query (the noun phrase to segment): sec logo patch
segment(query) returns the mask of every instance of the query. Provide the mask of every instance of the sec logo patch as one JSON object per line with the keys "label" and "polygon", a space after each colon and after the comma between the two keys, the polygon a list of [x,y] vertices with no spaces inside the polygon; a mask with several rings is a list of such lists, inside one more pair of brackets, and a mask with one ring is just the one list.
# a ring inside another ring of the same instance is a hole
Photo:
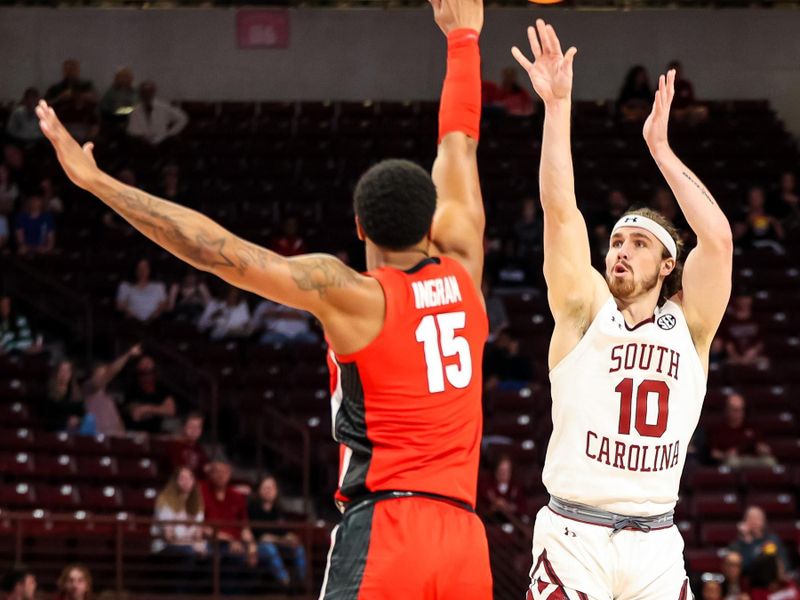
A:
{"label": "sec logo patch", "polygon": [[658,318],[656,322],[659,327],[663,330],[670,330],[674,328],[677,323],[676,319],[673,315],[669,314],[665,314]]}

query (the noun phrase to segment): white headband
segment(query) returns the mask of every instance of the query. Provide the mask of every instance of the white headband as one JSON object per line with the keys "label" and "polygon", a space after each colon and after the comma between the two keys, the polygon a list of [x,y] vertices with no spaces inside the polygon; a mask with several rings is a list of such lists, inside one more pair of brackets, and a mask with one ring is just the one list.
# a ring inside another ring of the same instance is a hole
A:
{"label": "white headband", "polygon": [[619,228],[626,227],[633,227],[643,229],[651,233],[663,244],[670,254],[673,259],[677,260],[677,247],[675,242],[665,228],[653,220],[647,217],[639,215],[625,215],[615,225],[611,233],[612,236]]}

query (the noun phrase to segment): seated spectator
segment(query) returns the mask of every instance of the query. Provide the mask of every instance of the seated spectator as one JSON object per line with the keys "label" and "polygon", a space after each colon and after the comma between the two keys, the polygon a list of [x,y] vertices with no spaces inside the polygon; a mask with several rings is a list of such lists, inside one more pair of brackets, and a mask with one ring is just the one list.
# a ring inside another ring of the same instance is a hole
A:
{"label": "seated spectator", "polygon": [[117,309],[122,312],[128,317],[144,323],[150,322],[160,317],[169,304],[164,283],[157,281],[151,281],[150,263],[145,258],[137,262],[135,274],[136,281],[132,283],[123,281],[118,286],[116,298]]}
{"label": "seated spectator", "polygon": [[494,521],[505,521],[505,512],[514,515],[522,514],[524,501],[520,489],[513,481],[513,465],[510,456],[502,455],[495,466],[492,479],[482,486],[479,502],[483,505],[483,511],[486,517]]}
{"label": "seated spectator", "polygon": [[800,600],[800,589],[797,585],[786,573],[786,565],[781,558],[775,546],[767,545],[762,553],[754,559],[750,567],[750,587],[749,596],[750,600]]}
{"label": "seated spectator", "polygon": [[37,583],[35,574],[30,570],[23,567],[17,567],[6,573],[3,577],[2,584],[3,582],[2,590],[6,595],[6,600],[35,600],[36,595]]}
{"label": "seated spectator", "polygon": [[61,81],[51,86],[45,94],[45,99],[55,110],[65,127],[78,142],[82,143],[94,138],[98,134],[99,126],[96,110],[97,99],[95,90],[91,81],[80,79],[80,63],[74,59],[67,59],[62,66],[63,77]]}
{"label": "seated spectator", "polygon": [[748,210],[744,221],[734,225],[734,238],[738,246],[742,248],[767,248],[778,254],[784,254],[785,251],[781,243],[785,236],[782,224],[778,219],[765,212],[765,196],[764,191],[761,187],[755,186],[748,191]]}
{"label": "seated spectator", "polygon": [[107,89],[102,98],[99,107],[102,115],[107,122],[111,123],[122,124],[127,123],[128,118],[138,101],[138,95],[133,86],[134,79],[132,71],[128,68],[121,68],[115,74],[111,86]]}
{"label": "seated spectator", "polygon": [[532,288],[536,283],[536,275],[533,261],[520,256],[515,239],[507,239],[491,242],[492,246],[486,255],[486,271],[496,284],[498,288]]}
{"label": "seated spectator", "polygon": [[55,247],[55,222],[51,213],[46,212],[41,192],[28,196],[24,210],[17,214],[15,221],[15,229],[18,255],[31,256],[51,253]]}
{"label": "seated spectator", "polygon": [[25,145],[35,143],[43,139],[43,135],[39,124],[39,120],[35,113],[35,108],[41,98],[39,92],[35,87],[30,87],[25,90],[23,97],[20,103],[11,113],[8,120],[6,130],[9,136],[16,141]]}
{"label": "seated spectator", "polygon": [[156,97],[157,86],[151,81],[145,81],[139,87],[139,101],[135,106],[129,116],[127,128],[128,134],[152,146],[157,146],[166,140],[180,133],[188,123],[188,118],[182,110]]}
{"label": "seated spectator", "polygon": [[8,167],[5,163],[0,163],[0,215],[9,216],[16,210],[16,205],[20,194],[19,189],[12,179],[10,171]]}
{"label": "seated spectator", "polygon": [[768,358],[764,356],[764,343],[762,338],[759,324],[754,320],[752,315],[753,297],[748,294],[740,292],[734,297],[722,326],[722,334],[726,342],[726,351],[729,363],[735,366],[758,366],[764,369],[768,364]]}
{"label": "seated spectator", "polygon": [[64,206],[63,202],[57,193],[55,186],[50,178],[43,178],[40,183],[40,189],[44,203],[44,211],[54,214],[59,214],[64,212]]}
{"label": "seated spectator", "polygon": [[180,283],[173,283],[169,291],[167,310],[178,320],[195,323],[203,313],[206,307],[212,300],[208,287],[195,270],[189,269]]}
{"label": "seated spectator", "polygon": [[91,600],[93,596],[92,591],[92,577],[87,567],[81,564],[71,564],[64,568],[58,580],[58,592],[56,596],[56,600]]}
{"label": "seated spectator", "polygon": [[726,399],[725,418],[723,422],[710,429],[709,446],[711,450],[711,457],[720,463],[733,468],[748,466],[772,466],[776,464],[769,447],[763,440],[758,431],[746,423],[746,407],[744,398],[739,394],[735,393],[729,395]]}
{"label": "seated spectator", "polygon": [[723,597],[726,600],[745,600],[747,597],[746,593],[747,591],[742,575],[742,557],[738,552],[732,551],[727,552],[722,561],[722,573],[723,577],[722,588]]}
{"label": "seated spectator", "polygon": [[702,600],[723,600],[722,589],[721,583],[715,578],[703,581],[701,594]]}
{"label": "seated spectator", "polygon": [[99,363],[94,366],[90,376],[83,386],[84,403],[86,412],[94,418],[96,432],[103,435],[120,436],[125,434],[125,426],[117,408],[117,404],[113,396],[107,391],[107,387],[117,376],[122,370],[130,359],[141,355],[141,346],[137,344],[132,347],[126,352],[109,364]]}
{"label": "seated spectator", "polygon": [[208,462],[206,453],[200,441],[203,433],[203,415],[197,412],[191,412],[185,417],[181,436],[172,442],[169,449],[169,458],[171,466],[175,469],[182,467],[190,469],[196,477],[204,476]]}
{"label": "seated spectator", "polygon": [[282,234],[274,239],[271,245],[272,250],[283,256],[293,256],[305,253],[307,252],[306,244],[302,237],[298,233],[298,223],[296,217],[289,217],[284,221]]}
{"label": "seated spectator", "polygon": [[644,66],[636,65],[629,70],[626,76],[617,100],[617,108],[622,119],[631,122],[643,122],[650,113],[654,99],[654,92],[651,86],[648,73]]}
{"label": "seated spectator", "polygon": [[[290,583],[290,578],[279,549],[288,549],[292,554],[297,580],[302,582],[306,576],[306,557],[305,550],[297,535],[285,529],[253,526],[253,533],[258,544],[258,553],[259,563],[268,569],[275,579],[285,586]],[[251,522],[261,522],[278,523],[285,522],[287,518],[280,506],[279,490],[276,478],[268,476],[261,481],[256,496],[251,498],[248,504],[248,517]]]}
{"label": "seated spectator", "polygon": [[685,76],[682,64],[678,60],[673,60],[668,65],[667,70],[676,70],[674,88],[675,86],[675,93],[672,105],[673,113],[678,122],[685,122],[690,125],[694,125],[706,121],[709,115],[708,107],[698,102],[695,97],[694,86]]}
{"label": "seated spectator", "polygon": [[71,434],[93,435],[95,431],[94,418],[86,414],[83,398],[75,376],[72,362],[68,360],[62,360],[56,366],[48,382],[47,403],[42,412],[46,428],[50,431],[65,431]]}
{"label": "seated spectator", "polygon": [[482,292],[485,300],[487,316],[489,321],[489,333],[488,342],[494,342],[499,334],[501,332],[509,326],[509,318],[502,298],[495,293],[491,287],[487,278],[485,277],[482,284]]}
{"label": "seated spectator", "polygon": [[503,331],[498,334],[494,344],[487,346],[484,361],[484,377],[486,381],[486,389],[492,389],[517,390],[527,386],[533,379],[532,359],[521,350],[520,342],[507,331]]}
{"label": "seated spectator", "polygon": [[[204,509],[203,497],[192,470],[186,467],[181,467],[174,471],[165,487],[156,498],[153,532],[152,552],[176,555],[205,556],[209,550],[203,534]],[[159,525],[157,522],[190,521],[195,524],[168,524]]]}
{"label": "seated spectator", "polygon": [[788,556],[780,538],[768,530],[766,516],[763,510],[756,506],[749,506],[746,511],[743,520],[738,524],[739,538],[728,547],[732,551],[738,553],[742,558],[742,573],[749,578],[755,561],[761,554],[776,553],[784,566],[789,569]]}
{"label": "seated spectator", "polygon": [[798,188],[797,178],[794,172],[790,171],[785,171],[781,176],[778,192],[772,201],[768,203],[767,212],[771,215],[779,219],[786,228],[793,229],[797,228],[800,223],[800,188]]}
{"label": "seated spectator", "polygon": [[531,259],[536,254],[542,252],[543,236],[543,224],[538,214],[538,200],[533,198],[527,198],[523,200],[521,219],[514,226],[514,234],[516,241],[518,251],[520,256]]}
{"label": "seated spectator", "polygon": [[203,332],[209,332],[210,339],[215,341],[229,338],[242,337],[247,333],[250,320],[250,311],[246,299],[242,298],[241,291],[234,287],[230,287],[224,301],[213,299],[208,303],[203,313],[198,320],[198,331]]}
{"label": "seated spectator", "polygon": [[176,403],[174,397],[166,390],[157,377],[155,361],[149,356],[143,355],[139,359],[136,365],[136,376],[134,381],[125,388],[125,399],[123,409],[123,419],[128,430],[145,432],[153,434],[161,433],[164,429],[166,419],[176,416]]}
{"label": "seated spectator", "polygon": [[208,479],[200,484],[205,510],[205,520],[211,524],[215,522],[233,522],[238,524],[221,526],[217,532],[217,537],[220,543],[223,555],[234,559],[239,558],[239,562],[246,562],[251,566],[256,566],[258,558],[257,545],[248,523],[247,501],[246,497],[239,493],[230,485],[231,473],[230,465],[221,461],[216,461],[211,463],[208,473]]}
{"label": "seated spectator", "polygon": [[41,340],[34,340],[32,330],[25,316],[13,310],[10,295],[0,295],[0,355],[7,353],[18,352],[34,353],[42,350]]}
{"label": "seated spectator", "polygon": [[533,98],[525,86],[520,85],[518,81],[518,69],[513,67],[507,67],[502,70],[498,97],[495,103],[503,108],[507,115],[516,116],[529,116],[535,114],[536,110],[536,105]]}
{"label": "seated spectator", "polygon": [[258,305],[248,326],[249,332],[263,332],[258,340],[261,344],[278,346],[283,344],[300,343],[314,344],[320,341],[319,336],[311,329],[312,317],[308,312],[282,305],[263,299]]}

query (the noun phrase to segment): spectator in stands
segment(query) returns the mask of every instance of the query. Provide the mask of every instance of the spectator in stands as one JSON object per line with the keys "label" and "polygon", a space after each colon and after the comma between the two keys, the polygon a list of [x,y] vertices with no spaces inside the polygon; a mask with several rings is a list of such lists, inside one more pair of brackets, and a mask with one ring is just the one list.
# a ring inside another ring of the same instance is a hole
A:
{"label": "spectator in stands", "polygon": [[487,346],[484,361],[484,373],[486,389],[517,390],[527,386],[533,379],[532,359],[521,348],[520,342],[509,331],[505,330],[498,334],[494,344]]}
{"label": "spectator in stands", "polygon": [[482,284],[482,292],[484,297],[489,324],[489,337],[487,341],[490,343],[495,341],[500,332],[501,332],[509,326],[509,318],[502,297],[496,294],[490,285],[488,277],[485,277]]}
{"label": "spectator in stands", "polygon": [[521,491],[513,479],[513,464],[509,456],[503,455],[497,461],[491,480],[484,485],[480,496],[480,501],[483,505],[483,511],[486,517],[494,521],[505,521],[505,514],[518,515],[522,513],[524,501]]}
{"label": "spectator in stands", "polygon": [[45,100],[52,106],[57,109],[62,105],[74,102],[76,98],[82,97],[87,101],[92,102],[96,100],[95,90],[92,82],[88,80],[82,80],[80,77],[80,63],[75,59],[70,58],[64,61],[62,65],[62,80],[48,88],[45,95]]}
{"label": "spectator in stands", "polygon": [[239,562],[246,561],[251,566],[256,566],[258,558],[257,545],[248,523],[247,502],[246,497],[236,491],[230,484],[232,471],[228,463],[221,461],[213,461],[210,466],[208,472],[208,480],[200,483],[207,522],[221,521],[236,522],[240,525],[228,525],[220,527],[218,531],[218,537],[223,555],[233,559],[240,558]]}
{"label": "spectator in stands", "polygon": [[39,91],[33,87],[25,89],[21,102],[11,113],[8,120],[6,130],[9,136],[14,140],[24,145],[33,144],[43,139],[43,135],[39,124],[39,120],[34,111],[35,108],[40,99]]}
{"label": "spectator in stands", "polygon": [[800,223],[800,188],[798,188],[797,178],[795,173],[791,171],[784,171],[781,176],[778,192],[772,201],[768,203],[767,212],[780,220],[783,226],[787,229],[796,229]]}
{"label": "spectator in stands", "polygon": [[87,567],[81,564],[71,564],[64,568],[58,580],[58,592],[56,596],[56,600],[92,600],[92,577]]}
{"label": "spectator in stands", "polygon": [[523,200],[521,219],[514,226],[514,234],[516,241],[518,251],[520,256],[525,258],[532,259],[535,254],[541,252],[543,241],[543,224],[538,214],[539,201],[534,198],[527,198]]}
{"label": "spectator in stands", "polygon": [[198,331],[203,332],[209,332],[210,339],[216,341],[231,338],[243,337],[247,333],[250,320],[250,312],[248,303],[238,288],[229,287],[225,301],[213,299],[208,303],[203,313],[198,320]]}
{"label": "spectator in stands", "polygon": [[203,313],[208,304],[212,301],[212,297],[205,282],[201,280],[197,272],[193,269],[188,269],[180,283],[173,283],[169,291],[167,311],[173,315],[176,320],[186,321],[194,324]]}
{"label": "spectator in stands", "polygon": [[782,224],[778,219],[765,212],[765,194],[763,188],[755,186],[748,191],[748,210],[743,222],[735,224],[734,228],[735,240],[740,248],[767,248],[778,254],[784,254],[785,251],[781,243],[785,236]]}
{"label": "spectator in stands", "polygon": [[[258,545],[258,553],[259,563],[267,568],[275,579],[285,586],[290,583],[290,577],[281,555],[281,549],[285,549],[291,552],[298,581],[304,581],[306,574],[306,557],[305,550],[296,534],[283,528],[270,528],[253,526],[253,532]],[[278,484],[274,476],[266,476],[262,480],[258,488],[257,494],[251,498],[248,504],[248,516],[251,522],[266,522],[278,524],[286,521],[287,517],[281,507]]]}
{"label": "spectator in stands", "polygon": [[302,237],[298,233],[298,220],[294,217],[289,217],[284,221],[282,234],[274,239],[270,248],[283,256],[293,256],[305,253],[307,252],[306,244]]}
{"label": "spectator in stands", "polygon": [[161,433],[164,429],[165,421],[175,416],[177,409],[174,397],[166,390],[157,377],[155,361],[149,356],[143,355],[139,359],[136,365],[136,376],[134,381],[125,388],[125,401],[123,409],[123,419],[128,430],[147,432],[153,434]]}
{"label": "spectator in stands", "polygon": [[[739,538],[731,544],[730,550],[739,554],[742,558],[742,571],[745,576],[750,577],[755,560],[762,554],[776,553],[783,565],[787,568],[789,567],[788,555],[779,537],[768,530],[766,515],[760,507],[751,506],[746,509],[743,520],[738,524]],[[751,586],[755,583],[751,581]]]}
{"label": "spectator in stands", "polygon": [[715,578],[703,581],[702,590],[702,595],[701,593],[702,600],[723,600],[722,589],[721,583]]}
{"label": "spectator in stands", "polygon": [[81,391],[74,373],[73,364],[70,360],[62,360],[56,366],[48,382],[47,397],[47,402],[42,413],[48,431],[65,431],[72,434],[78,434],[91,435],[95,433],[94,418],[86,413]]}
{"label": "spectator in stands", "polygon": [[759,325],[754,319],[752,314],[753,296],[740,291],[733,299],[727,315],[723,323],[723,335],[726,342],[726,351],[729,363],[736,366],[758,366],[765,369],[768,364],[768,359],[764,354],[764,344],[761,334]]}
{"label": "spectator in stands", "polygon": [[263,332],[258,340],[261,344],[277,346],[286,344],[299,343],[312,344],[317,343],[321,340],[311,327],[313,317],[307,312],[282,305],[263,299],[258,305],[248,326],[249,331],[256,333]]}
{"label": "spectator in stands", "polygon": [[129,117],[127,129],[129,135],[139,139],[152,146],[158,146],[168,139],[180,133],[186,126],[188,122],[188,117],[181,109],[156,97],[157,88],[153,81],[145,81],[139,87],[139,101],[135,106]]}
{"label": "spectator in stands", "polygon": [[0,295],[0,355],[15,352],[22,352],[31,353],[40,352],[42,348],[41,340],[34,340],[33,333],[26,317],[13,309],[10,295]]}
{"label": "spectator in stands", "polygon": [[35,600],[37,585],[36,575],[30,570],[23,567],[16,567],[5,574],[3,578],[3,586],[2,591],[8,595],[5,595],[6,600]]}
{"label": "spectator in stands", "polygon": [[189,469],[198,477],[204,476],[209,462],[206,453],[200,440],[202,436],[204,419],[202,414],[190,411],[184,419],[182,435],[173,441],[169,449],[169,459],[173,469],[184,467]]}
{"label": "spectator in stands", "polygon": [[[156,498],[154,520],[152,549],[154,553],[161,553],[204,557],[209,549],[203,533],[204,511],[203,495],[191,469],[187,467],[180,467],[174,471],[165,487]],[[165,521],[190,521],[195,524],[157,524]]]}
{"label": "spectator in stands", "polygon": [[102,115],[107,122],[116,124],[127,123],[128,118],[138,101],[138,95],[133,85],[134,78],[131,70],[126,67],[118,70],[115,74],[111,85],[104,94],[100,102],[100,110]]}
{"label": "spectator in stands", "polygon": [[750,585],[749,596],[750,600],[800,600],[800,587],[786,575],[786,565],[776,546],[768,544],[760,555],[756,557],[750,567]]}
{"label": "spectator in stands", "polygon": [[770,449],[756,429],[746,423],[746,406],[745,399],[739,393],[732,393],[726,397],[725,420],[710,430],[709,443],[712,458],[720,463],[733,468],[745,466],[772,466],[776,463]]}
{"label": "spectator in stands", "polygon": [[163,198],[179,204],[194,206],[192,199],[187,192],[186,188],[181,181],[179,168],[177,164],[171,163],[164,166],[161,172],[161,178],[158,191],[158,195]]}
{"label": "spectator in stands", "polygon": [[743,582],[742,569],[742,557],[738,552],[732,551],[728,551],[725,555],[722,561],[722,572],[723,578],[722,587],[723,597],[726,600],[747,600],[746,587]]}
{"label": "spectator in stands", "polygon": [[18,198],[20,194],[18,186],[14,182],[11,177],[10,171],[8,167],[5,163],[0,163],[0,215],[9,216],[15,211]]}
{"label": "spectator in stands", "polygon": [[52,253],[55,248],[55,222],[51,213],[46,211],[42,194],[38,192],[28,197],[24,209],[17,214],[15,221],[15,230],[18,254],[22,256],[30,256],[48,254]]}
{"label": "spectator in stands", "polygon": [[502,70],[501,75],[501,83],[499,87],[499,97],[496,103],[504,109],[507,115],[516,116],[529,116],[535,114],[537,106],[527,88],[519,84],[518,79],[518,69],[514,67],[507,67]]}
{"label": "spectator in stands", "polygon": [[668,65],[667,70],[676,70],[675,83],[675,94],[672,105],[674,116],[678,122],[684,122],[693,125],[706,121],[709,115],[708,107],[696,101],[693,83],[686,78],[681,61],[673,60]]}
{"label": "spectator in stands", "polygon": [[137,344],[133,346],[126,352],[110,363],[99,363],[94,366],[90,376],[83,386],[83,391],[86,412],[94,417],[96,432],[103,435],[120,436],[125,434],[125,425],[119,413],[114,397],[107,391],[107,387],[123,369],[130,359],[141,355],[141,346]]}
{"label": "spectator in stands", "polygon": [[644,121],[651,111],[654,95],[647,70],[641,65],[636,65],[629,70],[626,76],[617,100],[617,108],[622,119],[631,122],[639,122]]}
{"label": "spectator in stands", "polygon": [[64,212],[64,205],[62,200],[59,196],[51,178],[47,177],[42,179],[39,186],[42,196],[44,204],[44,210],[52,214],[59,214]]}
{"label": "spectator in stands", "polygon": [[498,240],[486,255],[486,271],[496,283],[497,287],[510,288],[532,288],[536,282],[534,264],[532,260],[520,257],[515,238]]}
{"label": "spectator in stands", "polygon": [[116,299],[117,309],[122,312],[128,317],[144,323],[150,322],[160,317],[168,305],[168,299],[164,283],[157,281],[151,281],[151,272],[149,260],[143,259],[137,263],[135,273],[136,282],[121,282],[118,287]]}

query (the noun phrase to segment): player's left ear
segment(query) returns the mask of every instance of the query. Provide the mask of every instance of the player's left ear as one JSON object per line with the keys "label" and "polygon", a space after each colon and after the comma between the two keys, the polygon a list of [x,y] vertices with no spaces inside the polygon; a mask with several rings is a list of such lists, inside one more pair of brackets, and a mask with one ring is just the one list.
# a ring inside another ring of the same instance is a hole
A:
{"label": "player's left ear", "polygon": [[665,278],[671,274],[675,270],[676,262],[672,257],[663,260],[661,269],[660,274]]}
{"label": "player's left ear", "polygon": [[365,241],[366,237],[365,233],[362,227],[358,218],[356,215],[355,220],[357,235],[360,241]]}

